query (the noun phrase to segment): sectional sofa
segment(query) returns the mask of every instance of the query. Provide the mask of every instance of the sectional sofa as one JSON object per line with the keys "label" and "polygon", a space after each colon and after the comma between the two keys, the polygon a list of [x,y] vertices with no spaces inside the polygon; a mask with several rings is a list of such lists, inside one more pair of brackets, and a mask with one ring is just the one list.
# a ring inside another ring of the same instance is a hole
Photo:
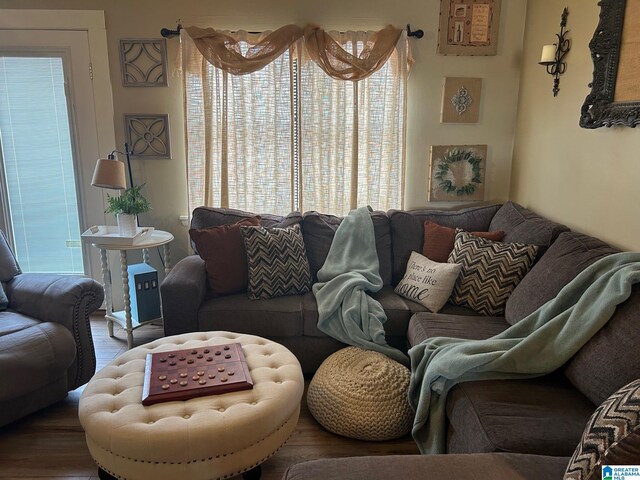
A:
{"label": "sectional sofa", "polygon": [[[388,317],[385,327],[389,343],[405,350],[429,337],[440,336],[481,339],[500,333],[552,298],[582,270],[597,260],[618,250],[596,238],[570,231],[567,227],[544,218],[515,203],[508,202],[503,205],[482,206],[455,211],[427,210],[372,212],[376,245],[384,287],[373,296],[383,305]],[[640,377],[640,356],[636,354],[640,339],[640,287],[635,287],[629,300],[619,306],[612,319],[562,368],[548,376],[527,380],[469,382],[458,385],[450,392],[447,403],[448,434],[447,453],[501,452],[565,457],[571,455],[579,441],[587,421],[597,405],[622,386]],[[393,287],[403,276],[411,251],[422,251],[424,221],[471,231],[505,231],[504,241],[539,245],[537,262],[509,297],[504,317],[483,317],[464,307],[447,305],[437,314],[428,312],[425,307],[394,294]],[[264,336],[283,344],[299,358],[305,373],[311,374],[328,355],[345,346],[318,331],[316,302],[312,293],[255,301],[242,294],[213,298],[208,295],[204,263],[196,254],[179,261],[162,285],[165,331],[167,335],[194,331],[227,330]],[[313,278],[324,262],[340,218],[312,212],[281,217],[262,215],[263,226],[284,226],[299,222],[302,226],[306,251]],[[233,223],[255,215],[247,212],[200,207],[193,212],[192,227],[199,228]]]}

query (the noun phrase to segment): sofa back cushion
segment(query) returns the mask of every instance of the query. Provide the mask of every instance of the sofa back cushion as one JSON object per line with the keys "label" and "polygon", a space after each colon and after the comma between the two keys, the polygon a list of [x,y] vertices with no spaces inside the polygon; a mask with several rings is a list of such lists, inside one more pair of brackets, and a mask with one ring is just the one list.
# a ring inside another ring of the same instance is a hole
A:
{"label": "sofa back cushion", "polygon": [[[282,216],[269,214],[257,214],[235,209],[204,207],[196,207],[192,213],[191,226],[192,229],[200,229],[218,226],[234,224],[242,220],[251,218],[260,217],[260,225],[267,228],[273,227],[284,228],[301,223],[302,219],[300,212],[292,212],[286,216]],[[197,248],[192,240],[192,248],[198,254]]]}
{"label": "sofa back cushion", "polygon": [[21,273],[21,270],[5,236],[4,232],[0,231],[0,282],[8,282],[15,276]]}
{"label": "sofa back cushion", "polygon": [[640,356],[637,349],[640,344],[640,284],[635,284],[632,288],[630,298],[618,306],[610,320],[567,363],[564,368],[564,373],[571,383],[597,406],[618,389],[636,379],[640,378]]}
{"label": "sofa back cushion", "polygon": [[521,243],[539,246],[538,257],[539,259],[562,232],[569,231],[569,228],[540,216],[516,203],[512,202],[506,202],[496,213],[492,219],[489,227],[489,231],[502,230],[506,233],[502,241],[509,243]]}
{"label": "sofa back cushion", "polygon": [[[312,282],[316,283],[318,270],[324,265],[335,233],[343,218],[324,214],[313,211],[304,213],[303,220],[303,231],[305,247],[311,271]],[[385,286],[390,285],[392,280],[391,233],[389,219],[385,212],[373,211],[371,217],[374,227],[375,240],[379,263],[379,272]]]}
{"label": "sofa back cushion", "polygon": [[560,290],[586,268],[605,256],[619,251],[596,238],[576,232],[563,232],[556,240],[529,273],[525,276],[512,293],[507,302],[505,314],[507,322],[513,325],[527,316],[548,301],[556,297]]}
{"label": "sofa back cushion", "polygon": [[411,252],[422,253],[424,236],[424,222],[429,221],[439,225],[454,228],[460,228],[466,231],[488,231],[493,217],[500,208],[500,204],[491,206],[475,207],[454,211],[432,210],[426,209],[406,211],[392,210],[388,212],[391,233],[393,260],[393,284],[397,284],[404,275]]}

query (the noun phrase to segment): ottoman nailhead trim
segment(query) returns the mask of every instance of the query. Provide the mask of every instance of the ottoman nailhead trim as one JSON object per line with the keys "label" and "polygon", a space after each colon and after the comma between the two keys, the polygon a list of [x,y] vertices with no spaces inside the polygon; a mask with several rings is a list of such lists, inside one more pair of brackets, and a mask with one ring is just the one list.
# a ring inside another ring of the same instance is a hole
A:
{"label": "ottoman nailhead trim", "polygon": [[[281,430],[291,419],[291,416],[286,422],[282,424],[269,435],[245,447],[241,450],[225,454],[222,454],[210,457],[207,459],[197,460],[199,459],[190,460],[183,462],[160,462],[162,464],[169,464],[173,465],[186,463],[186,464],[202,462],[216,458],[221,458],[236,455],[264,441],[273,434]],[[116,453],[110,450],[103,449],[110,454],[123,459],[136,462],[151,464],[157,464],[160,463],[156,461],[137,459],[131,457],[127,457]]]}
{"label": "ottoman nailhead trim", "polygon": [[[211,480],[221,480],[228,479],[248,471],[260,465],[270,458],[282,448],[281,446],[270,454],[251,466],[246,468],[221,477],[212,477]],[[121,480],[126,480],[126,478],[116,474],[103,466],[98,462],[95,463],[103,470],[113,476]],[[155,465],[164,464],[181,464],[184,462],[159,462],[143,461],[144,463],[157,464]],[[210,461],[215,457],[208,457],[210,458],[200,460],[200,462]],[[249,448],[258,443],[266,439],[266,437],[248,447]],[[277,428],[274,433],[284,427],[284,424]],[[292,434],[290,434],[285,441],[283,445],[288,441]],[[239,452],[235,452],[230,455],[232,455]],[[215,458],[219,458],[221,456],[216,456]],[[223,457],[228,456],[224,454]],[[185,463],[192,463],[191,461]],[[126,458],[125,456],[120,458]],[[120,455],[114,454],[118,456]]]}

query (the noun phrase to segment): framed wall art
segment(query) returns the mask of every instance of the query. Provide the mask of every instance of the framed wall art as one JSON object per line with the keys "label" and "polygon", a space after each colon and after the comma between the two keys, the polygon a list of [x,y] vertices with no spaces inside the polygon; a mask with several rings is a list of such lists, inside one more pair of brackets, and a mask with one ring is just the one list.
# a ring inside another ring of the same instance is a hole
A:
{"label": "framed wall art", "polygon": [[601,0],[599,4],[601,8],[598,26],[589,45],[594,66],[593,80],[590,85],[591,91],[586,98],[581,110],[580,126],[589,129],[619,125],[634,127],[640,123],[640,52],[637,47],[640,42],[640,31],[637,27],[640,22],[640,2],[620,0]]}
{"label": "framed wall art", "polygon": [[441,123],[477,123],[479,119],[480,103],[480,99],[482,84],[482,79],[478,78],[445,77],[443,84],[443,95],[441,113]]}
{"label": "framed wall art", "polygon": [[430,157],[428,201],[484,201],[485,171],[485,165],[487,153],[487,145],[435,145],[430,147]]}
{"label": "framed wall art", "polygon": [[167,71],[166,42],[164,38],[161,39],[120,39],[120,58],[123,86],[145,87],[168,86]]}
{"label": "framed wall art", "polygon": [[133,157],[142,158],[171,158],[169,124],[168,114],[124,114],[125,133],[125,137],[130,147]]}
{"label": "framed wall art", "polygon": [[497,55],[501,0],[441,0],[438,40],[438,53],[444,55]]}

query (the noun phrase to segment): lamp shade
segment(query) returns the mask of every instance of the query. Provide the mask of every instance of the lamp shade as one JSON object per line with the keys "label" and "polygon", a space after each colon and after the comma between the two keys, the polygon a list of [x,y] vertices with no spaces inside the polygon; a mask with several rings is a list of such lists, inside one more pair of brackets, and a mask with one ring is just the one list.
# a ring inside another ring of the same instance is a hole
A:
{"label": "lamp shade", "polygon": [[126,189],[125,164],[117,159],[98,159],[94,172],[91,184],[97,187],[113,189]]}

